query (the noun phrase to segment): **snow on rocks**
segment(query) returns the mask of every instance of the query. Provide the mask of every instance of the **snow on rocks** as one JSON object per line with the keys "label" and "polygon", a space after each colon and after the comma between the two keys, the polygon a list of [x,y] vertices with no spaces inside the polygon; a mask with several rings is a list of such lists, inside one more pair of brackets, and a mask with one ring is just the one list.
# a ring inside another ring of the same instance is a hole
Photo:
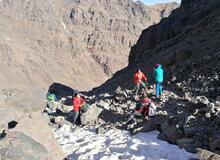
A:
{"label": "snow on rocks", "polygon": [[115,159],[143,160],[147,159],[148,160],[187,160],[191,158],[197,158],[197,154],[192,154],[187,152],[183,149],[181,149],[175,145],[172,145],[164,141],[158,140],[157,137],[159,133],[155,131],[147,133],[140,133],[132,136],[126,131],[116,129],[112,129],[108,131],[104,134],[96,135],[96,129],[93,129],[73,127],[69,125],[64,125],[55,131],[55,136],[62,147],[69,160],[77,159],[81,160],[82,159],[94,160],[98,159],[102,160]]}

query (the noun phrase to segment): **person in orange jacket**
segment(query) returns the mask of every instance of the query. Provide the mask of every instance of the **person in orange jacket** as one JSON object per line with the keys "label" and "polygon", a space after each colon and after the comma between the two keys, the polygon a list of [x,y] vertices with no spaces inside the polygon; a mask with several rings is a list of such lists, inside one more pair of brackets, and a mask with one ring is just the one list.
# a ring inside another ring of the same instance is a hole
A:
{"label": "person in orange jacket", "polygon": [[80,112],[80,107],[84,105],[85,104],[85,100],[81,97],[79,93],[76,91],[74,96],[73,99],[73,111],[75,112],[74,121],[73,123],[76,124],[77,119],[79,118]]}
{"label": "person in orange jacket", "polygon": [[143,72],[142,72],[140,68],[139,68],[135,74],[134,75],[134,82],[136,86],[135,96],[137,96],[140,86],[142,86],[146,91],[146,84],[143,82],[147,82],[147,79]]}

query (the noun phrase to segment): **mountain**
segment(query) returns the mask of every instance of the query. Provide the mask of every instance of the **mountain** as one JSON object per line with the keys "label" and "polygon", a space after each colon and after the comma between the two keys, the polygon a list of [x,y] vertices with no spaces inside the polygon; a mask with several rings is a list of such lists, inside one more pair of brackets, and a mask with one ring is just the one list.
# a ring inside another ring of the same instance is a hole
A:
{"label": "mountain", "polygon": [[169,15],[174,8],[178,7],[178,3],[171,3],[152,6],[146,6],[140,2],[136,3],[130,0],[71,0],[57,1],[45,0],[35,1],[26,0],[16,1],[2,0],[0,3],[0,49],[1,59],[0,57],[2,71],[0,78],[0,89],[23,89],[32,86],[47,87],[54,81],[63,83],[78,89],[84,89],[93,88],[108,79],[113,73],[127,65],[128,54],[131,46],[135,43],[142,30],[147,27],[160,21],[160,19]]}
{"label": "mountain", "polygon": [[[181,6],[174,11],[169,17],[164,19],[159,23],[148,28],[143,31],[137,42],[131,49],[129,57],[129,65],[124,69],[116,73],[113,78],[109,80],[100,87],[93,90],[93,93],[101,94],[107,92],[113,95],[118,86],[128,90],[124,93],[129,93],[129,89],[134,88],[133,79],[133,75],[137,68],[141,67],[143,71],[147,76],[150,84],[155,83],[152,74],[155,64],[162,64],[165,74],[164,86],[165,91],[159,104],[161,105],[157,116],[149,119],[140,130],[145,131],[156,129],[160,131],[159,138],[184,148],[188,151],[194,153],[198,151],[202,148],[212,152],[205,151],[201,154],[204,156],[200,159],[219,159],[219,156],[212,153],[219,154],[220,131],[219,127],[220,121],[220,62],[220,38],[220,0],[182,0]],[[156,101],[154,92],[147,96]]]}

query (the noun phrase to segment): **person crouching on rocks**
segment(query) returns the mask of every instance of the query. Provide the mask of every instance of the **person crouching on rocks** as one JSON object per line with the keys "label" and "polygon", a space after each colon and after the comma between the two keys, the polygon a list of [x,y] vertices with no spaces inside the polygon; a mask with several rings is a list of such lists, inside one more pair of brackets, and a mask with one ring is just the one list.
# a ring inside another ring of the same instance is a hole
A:
{"label": "person crouching on rocks", "polygon": [[75,113],[74,118],[74,120],[73,124],[76,124],[77,119],[79,118],[80,112],[80,107],[81,107],[85,104],[85,100],[82,98],[78,92],[79,91],[76,91],[73,98],[73,109]]}
{"label": "person crouching on rocks", "polygon": [[145,90],[146,92],[147,87],[146,89],[146,84],[144,83],[147,83],[147,79],[143,72],[142,72],[140,68],[139,68],[135,74],[134,75],[134,82],[136,86],[135,94],[135,98],[137,96],[140,86],[142,86]]}

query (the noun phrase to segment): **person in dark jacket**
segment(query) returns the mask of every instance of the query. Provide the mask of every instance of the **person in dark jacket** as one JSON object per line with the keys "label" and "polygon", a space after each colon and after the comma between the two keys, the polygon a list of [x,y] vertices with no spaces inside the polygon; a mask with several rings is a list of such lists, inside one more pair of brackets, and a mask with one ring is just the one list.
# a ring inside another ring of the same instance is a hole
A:
{"label": "person in dark jacket", "polygon": [[158,64],[157,64],[154,70],[154,73],[156,85],[156,97],[159,98],[162,94],[163,90],[162,85],[164,77],[163,73],[164,74],[163,68],[162,70],[162,65]]}

